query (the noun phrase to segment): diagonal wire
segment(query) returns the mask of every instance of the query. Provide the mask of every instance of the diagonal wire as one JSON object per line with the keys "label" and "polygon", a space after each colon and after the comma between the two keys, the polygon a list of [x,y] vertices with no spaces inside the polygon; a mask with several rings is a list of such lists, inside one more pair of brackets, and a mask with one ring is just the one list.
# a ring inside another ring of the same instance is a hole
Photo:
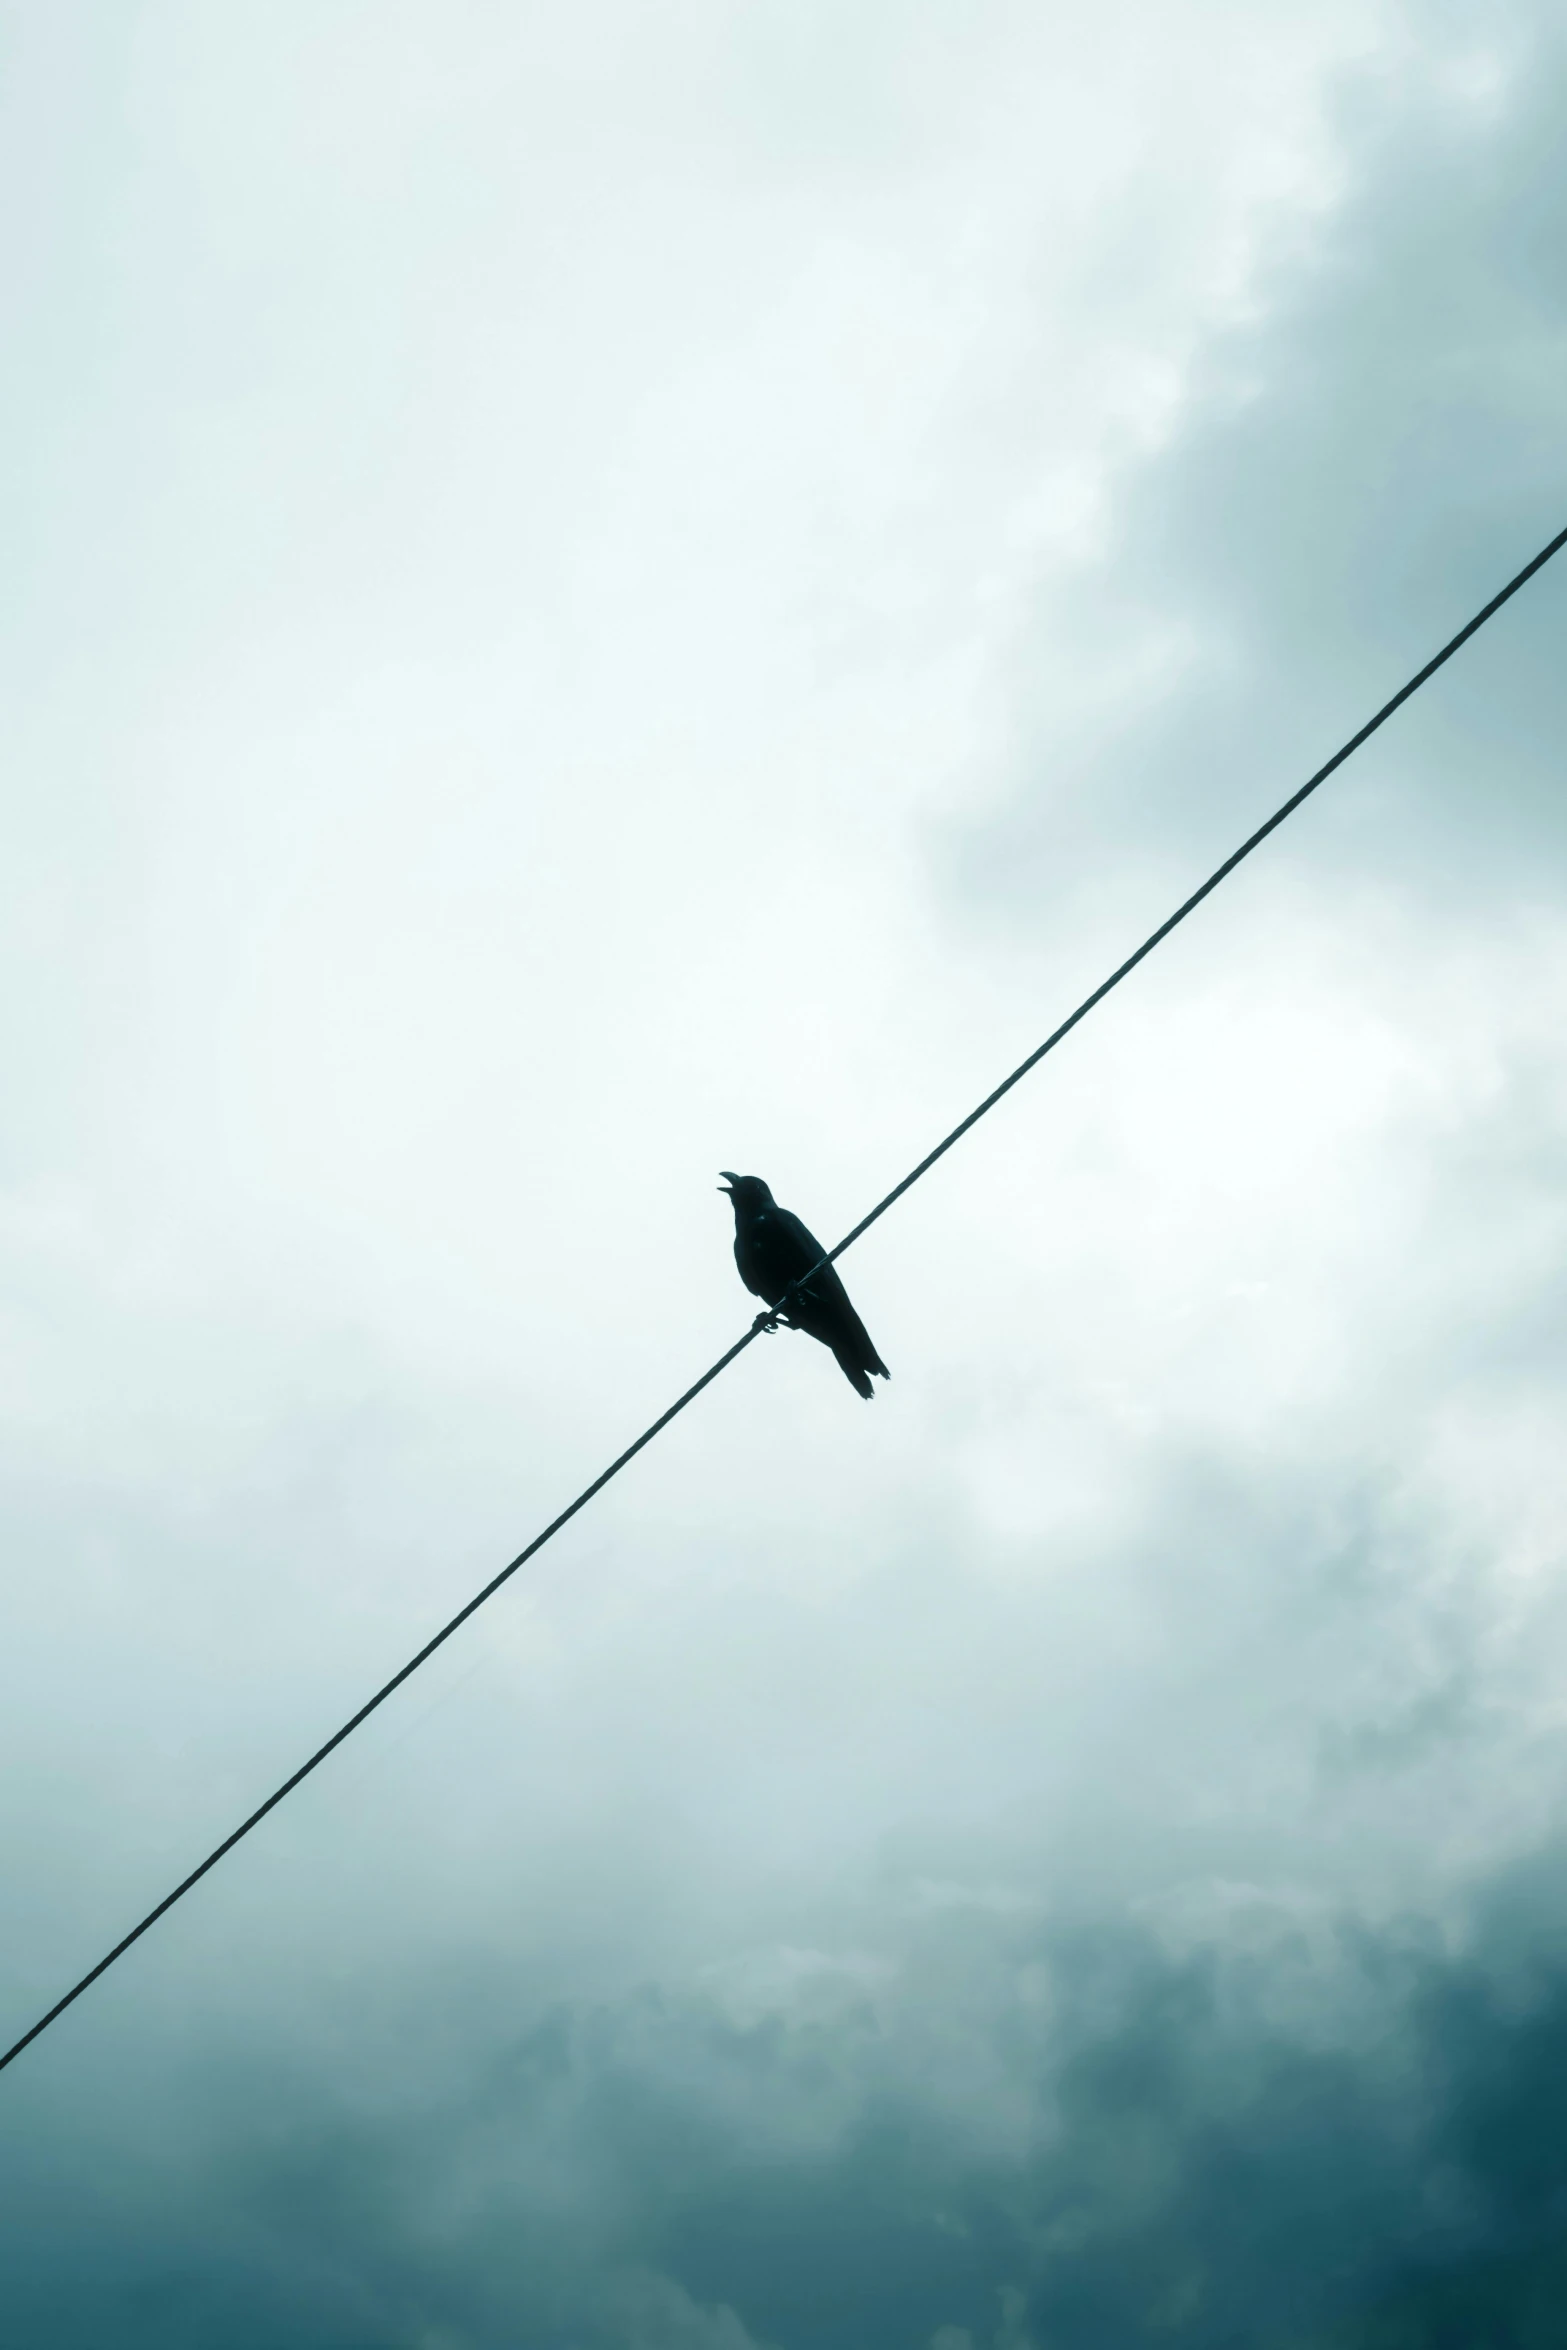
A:
{"label": "diagonal wire", "polygon": [[389,1679],[359,1709],[42,2016],[0,2056],[0,2071],[6,2068],[350,1736],[525,1564],[530,1560],[788,1309],[790,1297],[846,1251],[1073,1030],[1341,766],[1567,544],[1567,529],[1559,533],[1352,737],[1260,826],[832,1249]]}

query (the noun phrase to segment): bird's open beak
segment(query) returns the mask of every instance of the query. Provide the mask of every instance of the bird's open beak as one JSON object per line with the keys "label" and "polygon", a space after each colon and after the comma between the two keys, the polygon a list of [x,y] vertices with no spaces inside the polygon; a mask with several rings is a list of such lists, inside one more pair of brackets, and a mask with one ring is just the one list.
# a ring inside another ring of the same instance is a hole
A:
{"label": "bird's open beak", "polygon": [[731,1193],[731,1187],[738,1181],[738,1177],[730,1171],[720,1170],[724,1180],[717,1188],[727,1195]]}

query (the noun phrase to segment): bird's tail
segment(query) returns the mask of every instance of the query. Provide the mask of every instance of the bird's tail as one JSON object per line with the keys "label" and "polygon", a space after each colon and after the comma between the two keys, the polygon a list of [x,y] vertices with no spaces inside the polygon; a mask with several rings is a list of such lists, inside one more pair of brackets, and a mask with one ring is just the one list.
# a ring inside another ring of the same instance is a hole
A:
{"label": "bird's tail", "polygon": [[845,1376],[865,1400],[874,1400],[874,1392],[869,1375],[863,1365],[856,1350],[845,1342],[833,1346],[834,1356]]}
{"label": "bird's tail", "polygon": [[[844,1335],[862,1378],[871,1373],[890,1380],[890,1373],[878,1353],[857,1313],[849,1306],[847,1313],[847,1328]],[[841,1354],[838,1358],[855,1384],[860,1385]],[[872,1395],[873,1391],[867,1386],[860,1389],[863,1394]]]}

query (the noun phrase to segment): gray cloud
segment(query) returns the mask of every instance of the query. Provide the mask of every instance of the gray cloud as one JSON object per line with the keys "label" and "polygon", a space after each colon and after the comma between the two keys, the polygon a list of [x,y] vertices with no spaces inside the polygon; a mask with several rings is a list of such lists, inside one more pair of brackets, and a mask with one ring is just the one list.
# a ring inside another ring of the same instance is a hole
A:
{"label": "gray cloud", "polygon": [[[26,69],[94,157],[50,234],[68,297],[23,271],[41,326],[12,422],[34,455],[8,574],[19,746],[0,1261],[5,1273],[4,2004],[20,2025],[416,1643],[737,1321],[711,1167],[754,1159],[840,1229],[1021,1048],[1562,518],[1561,40],[1527,9],[1438,14],[1137,10],[1059,30],[1014,9],[873,19],[840,80],[836,24],[763,11],[757,35],[406,12],[358,81],[362,19],[328,10],[307,91],[295,36],[150,9],[87,87],[55,48]],[[159,2350],[1063,2350],[1172,2339],[1210,2350],[1453,2350],[1548,2341],[1561,2300],[1563,1447],[1559,624],[1567,578],[1546,581],[1177,948],[853,1260],[894,1388],[852,1419],[787,1340],[765,1349],[20,2066],[0,2093],[1,2332],[25,2344]]]}
{"label": "gray cloud", "polygon": [[[1067,876],[1157,857],[1161,874],[1197,872],[1296,785],[1558,527],[1567,505],[1557,390],[1567,325],[1567,194],[1555,124],[1565,66],[1559,28],[1543,12],[1479,9],[1451,22],[1447,45],[1350,74],[1338,95],[1344,186],[1328,218],[1261,267],[1243,318],[1214,336],[1193,364],[1169,445],[1122,484],[1100,559],[1047,600],[1044,628],[1025,640],[1020,700],[1037,657],[1036,726],[1019,753],[1011,816],[970,835],[972,879],[1029,918]],[[1517,904],[1561,886],[1560,700],[1555,656],[1567,586],[1551,573],[1369,750],[1272,853],[1404,892],[1449,921],[1489,920],[1495,892]],[[1069,732],[1051,714],[1059,700],[1083,715]]]}
{"label": "gray cloud", "polygon": [[1486,1889],[1467,1928],[1447,1940],[1416,1919],[1376,1931],[1345,1917],[1295,1918],[1258,1902],[1192,1938],[1107,1922],[1051,1925],[945,1908],[908,1927],[897,1977],[868,1981],[826,1962],[805,1965],[786,1994],[662,1992],[520,2018],[498,1982],[482,1995],[487,2050],[428,2101],[399,2083],[396,2036],[441,1987],[425,1980],[381,2043],[381,2084],[355,2101],[283,2060],[229,2066],[199,2086],[183,2163],[146,2180],[104,2158],[95,2197],[37,2234],[40,2180],[17,2179],[6,2194],[12,2302],[57,2341],[251,2345],[286,2339],[337,2346],[619,2344],[734,2350],[760,2343],[1076,2345],[1167,2338],[1202,2346],[1546,2341],[1560,2284],[1566,2174],[1556,2124],[1567,2045],[1559,1848]]}

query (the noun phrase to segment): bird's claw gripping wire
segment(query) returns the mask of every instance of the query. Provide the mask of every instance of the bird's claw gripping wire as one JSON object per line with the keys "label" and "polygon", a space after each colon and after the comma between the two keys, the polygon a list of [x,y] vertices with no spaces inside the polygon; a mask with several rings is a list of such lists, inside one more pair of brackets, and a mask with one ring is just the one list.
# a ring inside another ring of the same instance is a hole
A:
{"label": "bird's claw gripping wire", "polygon": [[780,1327],[796,1328],[800,1326],[791,1308],[800,1287],[799,1282],[791,1282],[780,1299],[768,1309],[756,1316],[752,1326],[752,1334],[774,1335]]}

